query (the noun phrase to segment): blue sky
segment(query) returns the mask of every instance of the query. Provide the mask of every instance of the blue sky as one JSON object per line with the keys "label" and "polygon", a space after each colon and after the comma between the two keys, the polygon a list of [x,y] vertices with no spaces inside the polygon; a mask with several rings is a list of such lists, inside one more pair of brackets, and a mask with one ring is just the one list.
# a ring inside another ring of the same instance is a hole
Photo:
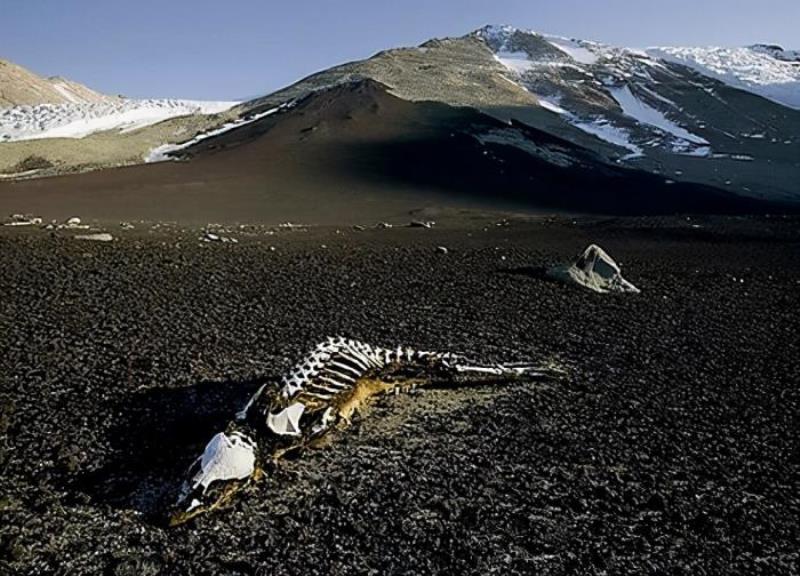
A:
{"label": "blue sky", "polygon": [[562,35],[638,47],[654,45],[743,45],[759,42],[779,43],[788,48],[800,48],[800,0],[441,0],[395,0],[293,0],[271,1],[241,0],[137,0],[133,2],[110,0],[0,0],[0,56],[45,75],[63,75],[102,91],[136,97],[178,97],[212,99],[238,99],[266,93],[313,72],[341,62],[366,57],[384,48],[417,44],[432,37],[459,36],[488,23],[507,24]]}

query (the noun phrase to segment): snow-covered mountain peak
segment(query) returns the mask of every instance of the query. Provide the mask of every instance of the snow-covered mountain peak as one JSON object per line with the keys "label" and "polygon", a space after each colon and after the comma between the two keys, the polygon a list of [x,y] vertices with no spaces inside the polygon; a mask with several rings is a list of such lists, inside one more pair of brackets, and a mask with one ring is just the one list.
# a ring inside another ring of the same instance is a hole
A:
{"label": "snow-covered mountain peak", "polygon": [[505,49],[510,39],[519,29],[509,25],[487,25],[472,33],[476,36],[485,40],[494,50],[501,50]]}
{"label": "snow-covered mountain peak", "polygon": [[769,44],[756,44],[749,47],[754,51],[769,54],[775,59],[791,63],[800,66],[800,50],[787,50],[780,46]]}
{"label": "snow-covered mountain peak", "polygon": [[793,53],[773,46],[757,46],[753,47],[661,47],[648,49],[648,54],[666,61],[686,66],[705,76],[710,77],[740,89],[754,93],[787,106],[800,109],[800,66],[798,62],[791,60]]}
{"label": "snow-covered mountain peak", "polygon": [[602,83],[620,85],[624,79],[647,73],[645,68],[679,64],[705,76],[725,83],[736,88],[754,93],[784,105],[800,109],[800,51],[786,50],[777,45],[759,44],[747,47],[655,47],[644,50],[611,46],[596,42],[555,36],[508,26],[489,25],[475,31],[472,35],[483,40],[500,61],[519,74],[556,67],[573,67],[586,74],[602,77]]}
{"label": "snow-covered mountain peak", "polygon": [[573,60],[581,64],[593,64],[601,57],[605,47],[598,43],[591,42],[544,34],[531,30],[525,30],[506,25],[488,25],[476,31],[472,34],[483,40],[495,53],[506,54],[526,54],[530,60],[535,61],[558,63]]}

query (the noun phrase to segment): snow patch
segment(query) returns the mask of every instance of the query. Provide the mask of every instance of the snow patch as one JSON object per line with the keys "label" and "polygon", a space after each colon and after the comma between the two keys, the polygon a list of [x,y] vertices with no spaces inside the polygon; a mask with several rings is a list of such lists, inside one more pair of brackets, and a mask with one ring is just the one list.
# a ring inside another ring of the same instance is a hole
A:
{"label": "snow patch", "polygon": [[541,107],[560,115],[567,115],[570,113],[556,103],[541,97],[537,96],[537,98]]}
{"label": "snow patch", "polygon": [[63,83],[54,83],[53,86],[55,90],[59,92],[62,96],[72,103],[80,103],[81,99],[77,97],[70,90],[68,86]]}
{"label": "snow patch", "polygon": [[755,48],[695,47],[658,47],[647,50],[649,55],[687,66],[704,75],[718,80],[736,88],[744,90],[793,108],[800,109],[800,67],[795,63],[776,58],[772,53]]}
{"label": "snow patch", "polygon": [[[160,122],[173,117],[196,114],[212,114],[221,112],[234,106],[238,102],[212,102],[181,100],[126,100],[122,100],[87,103],[45,104],[33,106],[19,106],[0,110],[0,141],[13,141],[52,138],[81,138],[97,132],[116,129],[127,132]],[[66,98],[69,93],[65,86],[55,85]]]}
{"label": "snow patch", "polygon": [[632,153],[624,157],[627,159],[631,159],[640,157],[644,155],[642,149],[632,142],[630,134],[627,130],[613,125],[607,120],[600,118],[590,121],[584,121],[573,117],[569,119],[573,125],[583,131],[612,144],[628,149]]}
{"label": "snow patch", "polygon": [[494,54],[495,59],[508,69],[514,72],[520,76],[532,69],[534,66],[526,52],[507,52],[501,51]]}
{"label": "snow patch", "polygon": [[624,114],[635,119],[640,123],[653,126],[678,138],[699,145],[708,145],[707,140],[688,131],[671,120],[658,110],[648,105],[636,97],[627,85],[620,88],[611,88],[610,91],[612,95],[622,108]]}
{"label": "snow patch", "polygon": [[593,52],[577,41],[565,38],[554,36],[543,36],[547,41],[556,48],[569,56],[577,62],[587,65],[594,65],[598,60],[598,56]]}
{"label": "snow patch", "polygon": [[167,161],[174,159],[170,156],[175,153],[190,147],[206,139],[210,138],[251,123],[270,115],[285,107],[286,106],[280,106],[255,115],[248,118],[242,118],[229,122],[218,128],[198,135],[188,141],[178,144],[164,144],[150,150],[144,157],[145,162],[149,163]]}

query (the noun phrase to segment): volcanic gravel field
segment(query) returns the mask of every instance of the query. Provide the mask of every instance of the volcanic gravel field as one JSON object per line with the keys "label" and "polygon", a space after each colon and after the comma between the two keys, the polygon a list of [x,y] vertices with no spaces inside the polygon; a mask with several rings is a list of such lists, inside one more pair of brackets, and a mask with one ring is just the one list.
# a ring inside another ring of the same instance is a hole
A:
{"label": "volcanic gravel field", "polygon": [[[424,228],[270,230],[260,227],[230,228],[239,243],[201,243],[199,229],[138,224],[135,230],[109,229],[116,239],[108,244],[78,241],[65,231],[0,230],[0,574],[301,574],[797,574],[800,569],[800,419],[800,218],[516,219],[507,222],[465,213]],[[225,508],[170,530],[162,519],[189,464],[262,382],[276,379],[301,355],[327,335],[344,335],[382,346],[402,345],[467,354],[479,360],[553,360],[569,371],[560,381],[435,389],[380,399],[327,446],[282,463]],[[572,259],[591,241],[600,244],[622,265],[625,276],[643,290],[641,295],[600,295],[547,280],[542,268]]]}

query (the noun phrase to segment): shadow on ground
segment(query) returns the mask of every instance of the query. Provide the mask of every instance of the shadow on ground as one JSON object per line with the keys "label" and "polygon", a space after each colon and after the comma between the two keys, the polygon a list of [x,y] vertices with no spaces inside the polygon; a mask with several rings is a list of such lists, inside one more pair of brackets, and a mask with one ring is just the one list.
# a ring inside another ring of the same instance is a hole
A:
{"label": "shadow on ground", "polygon": [[269,377],[242,381],[204,382],[176,389],[153,388],[124,397],[112,412],[120,418],[109,428],[108,437],[111,448],[102,465],[95,470],[75,476],[66,482],[68,491],[75,500],[88,504],[136,511],[153,521],[158,521],[168,505],[172,503],[188,467],[202,452],[204,446],[215,433],[224,429],[235,413]]}
{"label": "shadow on ground", "polygon": [[521,267],[501,268],[498,273],[503,274],[521,276],[552,282],[558,282],[554,278],[548,275],[548,268],[544,267],[523,266]]}

